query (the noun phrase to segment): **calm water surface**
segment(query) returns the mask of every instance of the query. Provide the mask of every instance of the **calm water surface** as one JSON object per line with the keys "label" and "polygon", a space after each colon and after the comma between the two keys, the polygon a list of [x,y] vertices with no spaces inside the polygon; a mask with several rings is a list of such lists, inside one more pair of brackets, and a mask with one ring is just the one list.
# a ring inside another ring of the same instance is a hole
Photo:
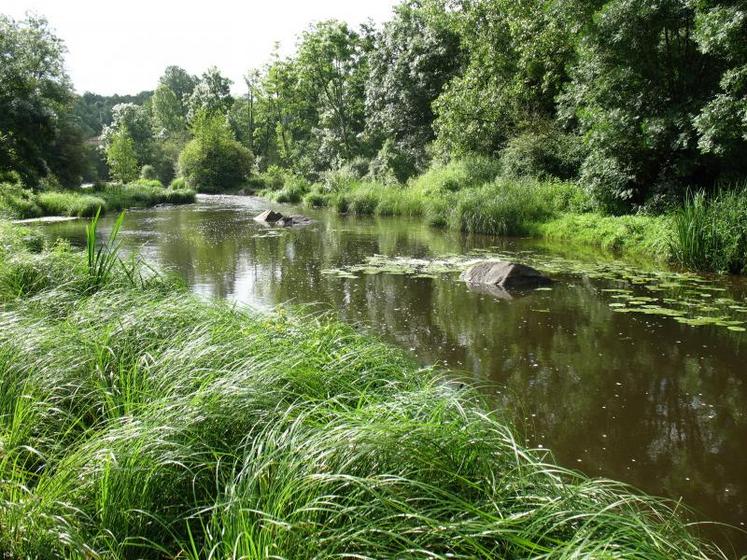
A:
{"label": "calm water surface", "polygon": [[[409,351],[423,364],[440,363],[461,371],[494,395],[497,402],[525,432],[530,445],[549,447],[562,464],[595,475],[623,480],[651,493],[680,499],[699,512],[699,516],[744,528],[747,517],[747,334],[715,326],[688,326],[664,316],[614,312],[615,290],[622,282],[580,272],[553,274],[557,282],[551,291],[539,291],[509,300],[470,291],[453,273],[430,278],[388,273],[341,278],[322,271],[361,263],[374,254],[423,258],[488,249],[516,253],[519,260],[529,254],[575,260],[583,270],[609,258],[592,252],[580,255],[528,240],[508,240],[443,232],[408,220],[344,218],[324,211],[305,212],[317,221],[310,227],[280,231],[278,236],[267,237],[268,230],[251,219],[269,203],[250,197],[201,197],[196,205],[130,211],[122,235],[126,247],[139,248],[148,261],[181,274],[194,292],[267,309],[285,303],[314,303]],[[716,291],[742,303],[747,297],[747,284],[734,279],[719,279]],[[49,233],[82,242],[81,223],[44,226]],[[731,541],[739,554],[747,554],[747,537],[732,533]],[[105,230],[114,217],[104,219]]]}

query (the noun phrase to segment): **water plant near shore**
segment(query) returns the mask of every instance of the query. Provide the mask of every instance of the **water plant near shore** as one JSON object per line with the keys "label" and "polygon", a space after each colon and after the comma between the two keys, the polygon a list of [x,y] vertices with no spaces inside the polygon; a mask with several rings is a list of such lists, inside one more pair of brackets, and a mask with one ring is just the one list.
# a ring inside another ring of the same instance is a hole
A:
{"label": "water plant near shore", "polygon": [[[639,494],[618,483],[597,480],[557,467],[546,451],[525,449],[475,391],[446,382],[445,372],[417,367],[401,353],[324,316],[261,314],[190,296],[169,280],[156,276],[136,286],[117,268],[93,289],[79,289],[85,256],[64,248],[36,255],[43,262],[62,259],[67,282],[56,276],[40,289],[18,297],[1,296],[0,347],[0,552],[11,557],[62,557],[313,558],[337,556],[365,558],[426,557],[430,558],[523,557],[705,558],[721,554],[698,540],[682,522],[682,507]],[[13,236],[13,255],[0,251],[0,283],[9,282],[9,259],[28,258],[23,235]],[[38,267],[41,274],[54,269],[58,275],[62,267]]]}

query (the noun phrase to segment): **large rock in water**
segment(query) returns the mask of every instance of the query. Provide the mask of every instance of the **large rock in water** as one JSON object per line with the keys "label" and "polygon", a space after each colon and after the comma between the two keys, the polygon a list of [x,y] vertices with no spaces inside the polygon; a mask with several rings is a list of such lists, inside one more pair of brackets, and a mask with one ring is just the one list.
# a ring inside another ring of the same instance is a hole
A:
{"label": "large rock in water", "polygon": [[283,215],[270,209],[264,211],[255,217],[254,220],[260,222],[265,223],[269,223],[273,224],[283,219]]}
{"label": "large rock in water", "polygon": [[553,282],[533,268],[521,264],[504,261],[489,261],[476,264],[464,271],[460,276],[461,280],[473,285],[499,286],[504,289],[528,289],[549,284]]}
{"label": "large rock in water", "polygon": [[303,226],[311,224],[312,220],[305,216],[297,215],[285,216],[278,212],[269,209],[264,211],[255,217],[254,220],[261,223],[276,226],[288,227],[295,226]]}

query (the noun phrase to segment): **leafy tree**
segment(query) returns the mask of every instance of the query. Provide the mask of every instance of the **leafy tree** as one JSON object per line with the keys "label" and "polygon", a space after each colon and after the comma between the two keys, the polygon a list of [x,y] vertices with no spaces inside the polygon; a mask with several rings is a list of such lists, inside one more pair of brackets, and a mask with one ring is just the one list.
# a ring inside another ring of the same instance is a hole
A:
{"label": "leafy tree", "polygon": [[720,172],[725,178],[733,179],[747,175],[747,90],[747,3],[737,2],[701,2],[701,9],[696,17],[695,39],[701,52],[713,56],[719,64],[720,75],[718,91],[706,103],[694,120],[699,137],[698,145],[702,153],[719,156]]}
{"label": "leafy tree", "polygon": [[[538,122],[545,123],[554,119],[556,114],[556,97],[568,80],[567,69],[575,57],[574,43],[575,21],[563,9],[566,3],[561,1],[527,0],[459,0],[452,2],[450,24],[459,32],[468,61],[462,73],[448,84],[434,106],[438,117],[436,123],[441,150],[448,154],[461,155],[468,153],[496,154],[511,136],[531,128]],[[583,1],[567,4],[580,16],[585,13]]]}
{"label": "leafy tree", "polygon": [[253,160],[251,152],[237,141],[233,135],[225,117],[214,112],[204,111],[195,116],[193,124],[194,137],[185,147],[179,157],[179,169],[188,186],[204,192],[218,192],[237,188],[247,179],[251,171]]}
{"label": "leafy tree", "polygon": [[52,173],[58,173],[65,181],[74,182],[78,170],[67,173],[65,168],[69,160],[71,167],[80,166],[83,160],[83,145],[75,120],[68,117],[74,101],[71,84],[64,70],[64,44],[53,34],[44,18],[30,16],[18,22],[0,14],[0,112],[0,172],[17,171],[28,185],[35,186],[38,179]]}
{"label": "leafy tree", "polygon": [[577,119],[586,144],[587,154],[582,167],[582,179],[604,207],[621,210],[642,203],[653,194],[677,193],[685,184],[711,182],[713,178],[706,161],[699,152],[697,132],[691,119],[710,95],[718,78],[709,57],[698,51],[695,41],[695,4],[688,0],[663,0],[655,3],[642,0],[610,0],[599,10],[578,49],[578,62],[573,72],[573,82],[564,98],[564,104],[571,109],[572,118]]}
{"label": "leafy tree", "polygon": [[106,147],[107,162],[110,168],[110,172],[113,177],[123,183],[128,183],[137,178],[139,166],[134,140],[125,127],[112,134],[107,149]]}
{"label": "leafy tree", "polygon": [[230,92],[231,80],[223,76],[216,67],[211,67],[202,75],[199,81],[194,88],[188,100],[188,121],[193,122],[201,113],[213,113],[226,116],[233,102]]}
{"label": "leafy tree", "polygon": [[460,67],[460,51],[458,35],[437,18],[429,17],[429,11],[424,9],[421,2],[410,0],[397,7],[393,19],[385,24],[376,41],[376,46],[369,55],[369,72],[365,88],[366,127],[369,134],[376,138],[379,145],[385,140],[386,148],[376,160],[395,166],[392,170],[400,181],[425,167],[427,160],[426,146],[434,139],[432,103],[440,94],[444,86]]}
{"label": "leafy tree", "polygon": [[[186,107],[186,103],[198,82],[198,78],[190,74],[181,67],[172,65],[167,67],[159,80],[159,85],[163,85],[169,88],[177,97],[184,107]],[[186,110],[183,112],[186,114]]]}
{"label": "leafy tree", "polygon": [[109,147],[115,136],[120,132],[124,131],[134,144],[138,166],[150,163],[153,156],[154,146],[153,126],[148,108],[132,103],[121,103],[112,108],[112,122],[103,129],[101,140],[105,150]]}
{"label": "leafy tree", "polygon": [[265,141],[260,153],[272,153],[274,147],[277,162],[305,174],[313,174],[315,166],[310,155],[318,152],[318,144],[313,144],[313,129],[318,125],[319,119],[315,101],[301,88],[298,67],[293,60],[281,60],[275,50],[273,61],[268,65],[263,82],[265,125],[262,135]]}
{"label": "leafy tree", "polygon": [[153,96],[152,101],[153,124],[155,129],[156,135],[160,137],[171,137],[183,134],[187,131],[187,125],[186,116],[183,104],[175,92],[168,86],[162,83],[156,89]]}
{"label": "leafy tree", "polygon": [[302,34],[295,63],[300,87],[315,103],[318,117],[314,133],[319,149],[317,167],[338,165],[342,161],[352,159],[360,151],[360,137],[365,125],[364,91],[367,69],[364,38],[352,30],[343,22],[331,20],[315,24]]}

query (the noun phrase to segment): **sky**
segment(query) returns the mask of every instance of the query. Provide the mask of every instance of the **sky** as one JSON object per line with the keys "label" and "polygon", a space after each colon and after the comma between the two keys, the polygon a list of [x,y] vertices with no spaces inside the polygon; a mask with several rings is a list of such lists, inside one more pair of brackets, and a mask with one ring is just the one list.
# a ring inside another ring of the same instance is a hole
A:
{"label": "sky", "polygon": [[275,42],[280,42],[282,54],[293,53],[297,35],[313,21],[335,18],[357,25],[370,19],[378,23],[388,20],[397,0],[118,0],[1,0],[0,12],[19,20],[30,12],[45,16],[67,47],[66,63],[68,72],[78,92],[90,91],[101,94],[132,94],[153,88],[167,65],[178,65],[197,75],[213,64],[234,82],[234,92],[241,93],[243,86],[242,77],[250,68],[258,68],[268,61]]}

